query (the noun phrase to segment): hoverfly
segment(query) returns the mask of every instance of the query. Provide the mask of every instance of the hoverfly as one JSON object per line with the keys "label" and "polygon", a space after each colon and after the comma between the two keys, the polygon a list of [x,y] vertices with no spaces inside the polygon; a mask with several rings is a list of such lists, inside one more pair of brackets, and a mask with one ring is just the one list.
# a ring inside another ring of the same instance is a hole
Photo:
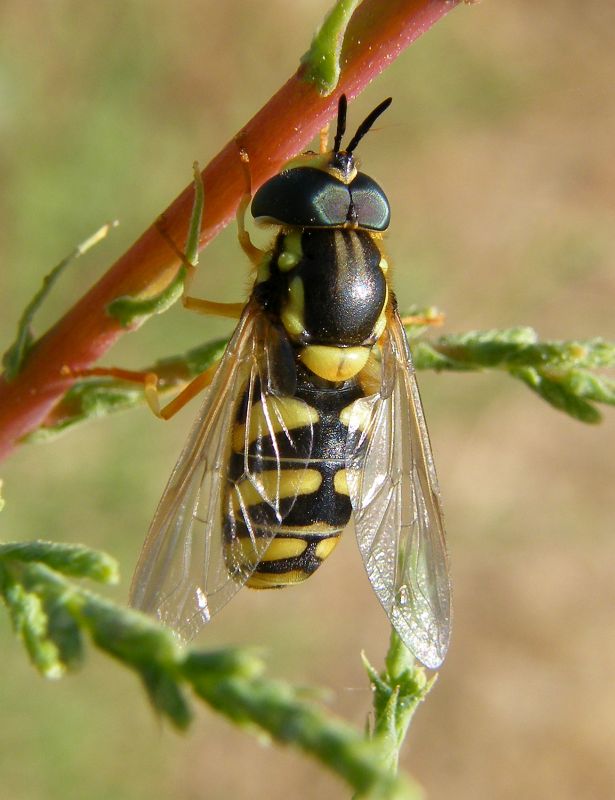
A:
{"label": "hoverfly", "polygon": [[359,142],[392,100],[383,101],[364,121],[345,148],[346,97],[340,97],[334,147],[326,153],[306,153],[293,160],[254,194],[250,208],[255,221],[276,227],[273,246],[260,258],[253,290],[218,367],[197,420],[162,497],[138,563],[131,590],[132,604],[155,615],[185,638],[191,638],[243,585],[256,589],[279,588],[308,579],[332,551],[353,515],[359,548],[373,588],[399,636],[420,661],[432,668],[442,664],[450,634],[450,590],[439,492],[428,435],[406,337],[388,277],[382,241],[391,213],[385,193],[371,177],[358,171],[354,153]]}

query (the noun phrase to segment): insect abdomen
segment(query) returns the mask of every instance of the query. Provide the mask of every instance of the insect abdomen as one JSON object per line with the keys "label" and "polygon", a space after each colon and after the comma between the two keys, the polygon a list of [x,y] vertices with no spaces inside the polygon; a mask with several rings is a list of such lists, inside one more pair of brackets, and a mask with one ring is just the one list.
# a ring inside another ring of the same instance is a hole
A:
{"label": "insect abdomen", "polygon": [[[256,448],[245,434],[246,423],[241,405],[235,423],[233,453],[229,463],[228,488],[224,525],[227,562],[231,571],[242,572],[241,557],[249,562],[254,553],[253,536],[256,540],[274,537],[246,582],[250,588],[278,588],[307,579],[333,550],[349,520],[352,511],[346,483],[345,456],[347,428],[340,418],[340,413],[362,393],[357,385],[333,389],[316,387],[300,366],[300,379],[295,397],[276,401],[276,417],[285,421],[286,430],[275,431],[275,443],[270,434],[261,435]],[[313,438],[309,458],[299,459],[301,440],[309,432]],[[255,483],[268,498],[275,492],[279,498],[279,518],[269,502],[263,502]],[[280,454],[279,470],[273,470],[271,455],[276,448]],[[236,448],[240,441],[248,442],[248,451]],[[288,437],[293,439],[292,454],[288,453]],[[246,478],[246,459],[249,466],[250,478]],[[251,533],[246,524],[246,516],[251,520]]]}

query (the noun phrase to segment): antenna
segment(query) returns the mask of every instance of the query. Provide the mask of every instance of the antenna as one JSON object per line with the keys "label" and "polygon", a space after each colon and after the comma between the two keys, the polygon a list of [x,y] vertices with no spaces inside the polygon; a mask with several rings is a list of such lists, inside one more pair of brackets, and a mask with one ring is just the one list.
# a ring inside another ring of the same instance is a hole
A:
{"label": "antenna", "polygon": [[333,152],[336,153],[340,151],[341,141],[346,129],[347,101],[346,95],[342,94],[339,99],[338,106],[337,128],[333,148]]}
{"label": "antenna", "polygon": [[[392,101],[391,96],[378,105],[366,118],[359,126],[354,136],[345,150],[346,153],[351,154],[353,153],[360,141],[370,129],[379,116],[389,107]],[[338,120],[338,130],[339,128],[339,118]],[[340,108],[341,106],[341,98],[340,99]],[[345,102],[345,96],[343,96]]]}

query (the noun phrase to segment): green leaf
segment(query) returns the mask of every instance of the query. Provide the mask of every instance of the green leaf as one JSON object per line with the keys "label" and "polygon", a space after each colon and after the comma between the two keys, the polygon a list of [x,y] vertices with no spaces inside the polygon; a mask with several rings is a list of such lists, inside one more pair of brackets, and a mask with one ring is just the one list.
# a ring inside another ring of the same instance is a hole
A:
{"label": "green leaf", "polygon": [[119,571],[117,561],[104,552],[96,551],[82,545],[70,544],[62,544],[38,540],[39,541],[0,544],[0,560],[9,559],[25,563],[32,562],[39,562],[66,575],[94,580],[102,583],[113,584],[117,583],[119,579]]}
{"label": "green leaf", "polygon": [[113,222],[104,225],[91,236],[76,247],[74,251],[60,261],[44,279],[41,287],[24,310],[18,324],[16,338],[14,342],[3,355],[4,376],[7,381],[11,381],[19,374],[32,347],[34,339],[31,327],[34,316],[45,300],[57,280],[65,269],[78,258],[107,236],[108,232],[119,223]]}
{"label": "green leaf", "polygon": [[253,649],[241,648],[228,648],[215,651],[203,652],[188,652],[183,662],[182,671],[188,680],[195,684],[210,681],[216,683],[224,677],[232,676],[246,680],[251,680],[261,677],[265,669],[263,661]]}
{"label": "green leaf", "polygon": [[565,382],[550,379],[536,369],[530,367],[526,368],[511,370],[511,374],[519,378],[534,391],[551,405],[578,420],[590,424],[595,424],[601,421],[601,415],[599,411],[581,396],[575,394],[566,386]]}
{"label": "green leaf", "polygon": [[119,297],[109,303],[106,309],[108,315],[115,319],[124,327],[138,327],[152,315],[164,313],[182,296],[186,272],[185,267],[180,267],[176,275],[166,288],[152,296],[141,298],[125,295]]}
{"label": "green leaf", "polygon": [[[117,298],[107,306],[107,313],[112,317],[118,320],[123,327],[139,326],[151,316],[165,312],[182,296],[189,265],[195,266],[198,262],[199,241],[204,203],[204,188],[198,162],[193,162],[193,170],[194,199],[186,244],[186,252],[183,254],[178,251],[172,241],[168,238],[169,244],[179,258],[185,262],[179,269],[177,274],[167,287],[155,295],[143,298],[139,297],[123,296]],[[161,236],[167,238],[164,227],[164,217],[160,217],[157,223]]]}
{"label": "green leaf", "polygon": [[474,331],[463,334],[443,336],[437,341],[436,346],[439,352],[448,357],[452,362],[471,363],[473,368],[488,367],[497,367],[523,352],[527,352],[527,347],[536,343],[537,335],[533,329],[525,327],[518,327],[502,330]]}
{"label": "green leaf", "polygon": [[140,667],[140,674],[150,700],[155,709],[162,715],[167,718],[180,730],[186,729],[192,721],[193,715],[185,696],[180,687],[177,678],[168,674],[166,670],[154,663],[150,664],[146,663]]}
{"label": "green leaf", "polygon": [[10,615],[14,630],[23,641],[32,663],[39,672],[49,678],[59,678],[64,672],[64,666],[58,646],[48,637],[47,618],[41,597],[33,592],[29,592],[18,582],[5,575],[3,581],[2,593]]}
{"label": "green leaf", "polygon": [[359,4],[360,0],[338,0],[329,13],[316,33],[308,51],[301,57],[301,64],[305,67],[301,77],[307,82],[315,84],[320,94],[324,96],[330,95],[335,89],[339,81],[340,71],[340,56],[346,30],[351,17]]}
{"label": "green leaf", "polygon": [[186,249],[185,258],[191,265],[195,266],[198,262],[199,244],[203,213],[204,203],[204,185],[198,161],[193,162],[193,176],[194,198],[186,244]]}
{"label": "green leaf", "polygon": [[55,594],[51,596],[42,598],[44,611],[47,617],[47,628],[48,636],[57,649],[58,659],[62,666],[68,669],[75,669],[82,664],[84,656],[84,646],[82,634],[78,624],[66,606],[62,595]]}
{"label": "green leaf", "polygon": [[183,657],[182,646],[172,631],[157,624],[150,618],[136,611],[126,608],[119,609],[115,604],[91,592],[82,590],[80,594],[80,604],[79,615],[81,624],[89,631],[97,646],[119,660],[138,668],[144,664],[157,663],[172,671],[177,669]]}
{"label": "green leaf", "polygon": [[561,376],[560,381],[571,394],[576,395],[595,402],[599,402],[611,405],[615,405],[615,381],[599,375],[594,375],[586,370],[577,369],[573,369]]}

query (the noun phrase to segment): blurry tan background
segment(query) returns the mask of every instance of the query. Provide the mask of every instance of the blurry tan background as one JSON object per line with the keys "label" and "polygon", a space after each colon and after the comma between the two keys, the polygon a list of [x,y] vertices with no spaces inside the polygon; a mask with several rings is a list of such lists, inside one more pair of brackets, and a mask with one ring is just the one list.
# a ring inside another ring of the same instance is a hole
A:
{"label": "blurry tan background", "polygon": [[[614,337],[615,241],[615,87],[614,10],[604,0],[492,2],[458,9],[417,43],[351,107],[351,128],[388,93],[395,104],[360,147],[364,166],[387,189],[394,215],[388,241],[401,303],[435,303],[447,312],[447,331],[532,324],[544,338]],[[455,627],[451,653],[429,700],[417,714],[402,763],[423,782],[433,800],[483,798],[611,798],[615,796],[615,543],[613,539],[615,413],[599,428],[586,427],[553,410],[504,375],[422,375],[421,384],[445,500],[455,593]],[[330,0],[261,3],[196,1],[97,3],[5,0],[0,7],[0,329],[2,348],[11,340],[18,315],[48,269],[103,221],[118,217],[122,227],[63,277],[38,322],[39,332],[82,293],[190,179],[192,160],[207,161],[292,72]],[[83,671],[54,685],[36,677],[1,614],[0,781],[2,800],[113,800],[345,797],[341,784],[293,753],[264,747],[205,710],[185,737],[179,737],[155,720],[134,677],[93,653]],[[139,412],[82,428],[51,445],[25,447],[2,466],[7,506],[0,519],[2,539],[44,537],[102,547],[120,557],[125,583],[112,596],[121,601],[148,523],[197,406],[165,425]],[[354,542],[350,536],[311,582],[284,595],[241,592],[203,635],[200,645],[255,644],[265,647],[273,675],[332,689],[331,707],[361,727],[371,700],[358,656],[362,648],[379,665],[387,643],[387,622],[364,576]],[[174,308],[109,353],[108,363],[137,367],[229,329]],[[246,294],[246,265],[230,228],[201,259],[201,294],[235,301]]]}

